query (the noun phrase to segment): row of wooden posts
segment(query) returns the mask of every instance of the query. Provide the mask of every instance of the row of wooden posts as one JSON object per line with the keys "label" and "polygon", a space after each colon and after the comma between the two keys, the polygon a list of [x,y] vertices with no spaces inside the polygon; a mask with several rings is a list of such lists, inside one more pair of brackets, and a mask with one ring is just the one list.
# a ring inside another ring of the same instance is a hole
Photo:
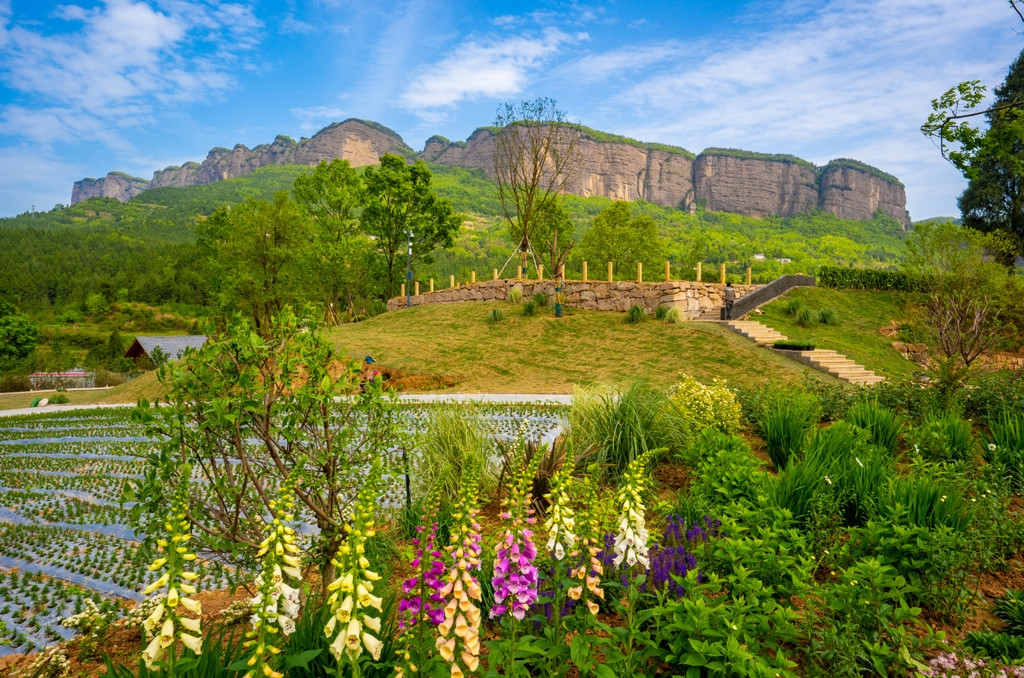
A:
{"label": "row of wooden posts", "polygon": [[[671,282],[671,271],[670,262],[666,261],[664,271],[664,282]],[[642,262],[637,262],[637,273],[636,282],[643,283],[643,266]],[[721,263],[720,268],[720,284],[726,284],[726,263]],[[607,262],[607,282],[613,282],[613,262]],[[702,282],[702,262],[696,262],[696,282]],[[582,279],[585,283],[588,279],[588,262],[584,261],[582,265]],[[537,280],[544,280],[544,268],[541,264],[537,269]],[[750,267],[746,267],[746,284],[751,285],[752,271]],[[420,294],[420,282],[415,280],[413,294],[417,296]],[[523,279],[523,270],[521,266],[517,266],[516,279]],[[450,275],[450,288],[456,288],[455,275]],[[471,277],[470,284],[476,284],[476,271],[471,271]],[[429,292],[434,292],[434,279],[429,279]],[[405,283],[402,283],[400,296],[406,296],[406,290]],[[493,273],[493,280],[498,280],[498,269],[494,268]],[[564,265],[561,273],[564,280]]]}

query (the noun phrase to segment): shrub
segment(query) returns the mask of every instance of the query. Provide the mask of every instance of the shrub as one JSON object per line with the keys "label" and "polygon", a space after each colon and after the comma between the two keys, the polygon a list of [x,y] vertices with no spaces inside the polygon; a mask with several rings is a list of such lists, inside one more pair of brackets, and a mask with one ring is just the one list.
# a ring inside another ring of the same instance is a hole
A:
{"label": "shrub", "polygon": [[670,307],[663,305],[659,305],[655,311],[655,318],[659,320],[665,320]]}
{"label": "shrub", "polygon": [[492,308],[488,316],[488,322],[493,323],[499,322],[505,318],[505,314],[501,309],[496,307],[497,308]]}
{"label": "shrub", "polygon": [[664,318],[667,323],[675,324],[680,322],[680,310],[676,307],[670,307],[666,312]]}
{"label": "shrub", "polygon": [[23,392],[31,390],[31,383],[27,375],[5,374],[0,377],[0,392]]}
{"label": "shrub", "polygon": [[836,310],[832,308],[825,308],[820,311],[818,319],[820,323],[827,325],[834,325],[838,324],[838,319]]}
{"label": "shrub", "polygon": [[797,324],[803,327],[809,327],[818,321],[818,314],[816,310],[808,307],[802,307],[796,315],[796,320]]}
{"label": "shrub", "polygon": [[689,375],[681,374],[681,380],[669,390],[669,399],[676,409],[702,429],[710,428],[728,434],[733,434],[739,430],[741,409],[734,392],[727,388],[725,381],[715,378],[711,385],[704,385]]}
{"label": "shrub", "polygon": [[970,423],[962,419],[954,413],[936,413],[927,415],[920,426],[910,428],[906,436],[908,445],[912,445],[918,453],[934,461],[965,461],[971,457],[973,442]]}
{"label": "shrub", "polygon": [[95,375],[95,386],[97,387],[116,386],[124,383],[125,379],[120,374],[101,368],[96,370]]}
{"label": "shrub", "polygon": [[627,313],[626,320],[629,323],[638,323],[643,322],[646,318],[646,311],[641,305],[632,305]]}
{"label": "shrub", "polygon": [[537,312],[537,307],[534,301],[531,300],[523,305],[522,315],[527,316],[535,316]]}
{"label": "shrub", "polygon": [[1024,637],[985,630],[987,631],[974,631],[968,632],[964,639],[964,644],[972,653],[1006,662],[1018,662],[1024,658]]}
{"label": "shrub", "polygon": [[1001,465],[1009,477],[1011,485],[1016,492],[1024,491],[1024,416],[1018,415],[1012,415],[1007,413],[996,419],[989,421],[990,434],[983,438],[985,460],[990,463]]}
{"label": "shrub", "polygon": [[1024,635],[1024,592],[1013,589],[1007,589],[1003,597],[997,601],[994,607],[994,613],[1006,624],[1009,631],[1015,635],[1019,636]]}
{"label": "shrub", "polygon": [[813,351],[816,346],[815,344],[806,342],[791,340],[782,340],[774,342],[773,347],[780,350],[801,351]]}
{"label": "shrub", "polygon": [[548,303],[548,296],[542,292],[538,292],[532,296],[532,300],[538,308],[542,308],[547,307]]}
{"label": "shrub", "polygon": [[518,287],[512,287],[508,292],[508,300],[514,304],[518,304],[522,302],[523,297],[523,293],[522,288]]}
{"label": "shrub", "polygon": [[48,399],[49,404],[66,404],[70,402],[68,396],[62,393],[57,393]]}
{"label": "shrub", "polygon": [[760,421],[760,428],[766,444],[769,456],[776,471],[781,471],[799,454],[808,428],[812,422],[812,413],[799,402],[784,402],[766,413]]}
{"label": "shrub", "polygon": [[793,316],[796,316],[803,307],[803,303],[801,299],[797,298],[788,299],[784,308],[786,314]]}
{"label": "shrub", "polygon": [[816,282],[818,286],[836,289],[857,289],[904,292],[924,292],[928,290],[929,280],[924,277],[896,270],[867,269],[826,266],[822,266],[818,269]]}
{"label": "shrub", "polygon": [[863,401],[856,404],[848,410],[846,417],[849,422],[862,429],[868,431],[871,443],[881,448],[890,455],[894,453],[899,440],[902,424],[896,413],[873,402]]}

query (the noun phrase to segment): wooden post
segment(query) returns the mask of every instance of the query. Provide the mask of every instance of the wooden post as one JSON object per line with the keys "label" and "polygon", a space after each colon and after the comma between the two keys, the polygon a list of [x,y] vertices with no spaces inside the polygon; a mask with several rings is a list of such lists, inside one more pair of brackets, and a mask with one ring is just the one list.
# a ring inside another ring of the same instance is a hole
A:
{"label": "wooden post", "polygon": [[642,284],[643,280],[643,273],[642,262],[637,261],[637,282]]}
{"label": "wooden post", "polygon": [[543,280],[543,265],[538,265],[537,268],[537,277],[538,281]]}
{"label": "wooden post", "polygon": [[419,288],[419,281],[415,281],[414,286],[414,295],[418,297],[420,293]]}
{"label": "wooden post", "polygon": [[613,282],[613,262],[608,262],[607,267],[608,277],[608,281],[609,283]]}
{"label": "wooden post", "polygon": [[496,269],[493,269],[493,280],[498,280],[498,269],[494,268]]}
{"label": "wooden post", "polygon": [[454,275],[450,275],[450,288],[455,288],[455,280]]}
{"label": "wooden post", "polygon": [[587,261],[583,261],[582,266],[582,279],[584,282],[588,281],[588,265]]}
{"label": "wooden post", "polygon": [[671,266],[669,261],[665,261],[665,282],[671,282]]}
{"label": "wooden post", "polygon": [[752,271],[751,267],[747,267],[746,272],[746,285],[751,285],[752,275]]}
{"label": "wooden post", "polygon": [[432,279],[431,278],[429,282],[430,284],[430,292],[433,293],[434,291],[434,280]]}
{"label": "wooden post", "polygon": [[517,267],[517,273],[516,278],[518,279],[522,279],[523,275],[523,269],[521,265],[520,265],[518,266]]}
{"label": "wooden post", "polygon": [[406,288],[405,283],[402,283],[401,286],[400,296],[405,298],[406,294]]}
{"label": "wooden post", "polygon": [[696,265],[696,282],[702,282],[702,262],[698,261]]}
{"label": "wooden post", "polygon": [[476,283],[476,275],[475,271],[471,271],[471,283],[474,284]]}
{"label": "wooden post", "polygon": [[720,266],[720,283],[725,285],[726,279],[726,264],[722,263]]}

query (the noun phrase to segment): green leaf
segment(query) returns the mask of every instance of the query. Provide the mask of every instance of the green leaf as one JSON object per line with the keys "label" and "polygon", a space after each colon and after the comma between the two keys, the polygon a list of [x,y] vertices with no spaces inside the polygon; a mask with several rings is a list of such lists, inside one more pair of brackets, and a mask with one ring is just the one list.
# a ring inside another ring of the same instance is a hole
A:
{"label": "green leaf", "polygon": [[323,648],[318,648],[299,653],[300,654],[285,656],[285,668],[303,668],[311,661],[321,654]]}

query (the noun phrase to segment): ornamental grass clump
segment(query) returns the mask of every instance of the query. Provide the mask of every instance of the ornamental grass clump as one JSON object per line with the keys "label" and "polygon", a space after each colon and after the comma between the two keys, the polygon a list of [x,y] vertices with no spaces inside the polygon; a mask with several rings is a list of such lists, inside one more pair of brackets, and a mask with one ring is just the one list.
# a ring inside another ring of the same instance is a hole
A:
{"label": "ornamental grass clump", "polygon": [[763,414],[758,423],[767,447],[768,454],[776,471],[781,471],[799,454],[807,431],[811,424],[812,413],[798,402],[781,402],[774,408]]}
{"label": "ornamental grass clump", "polygon": [[1015,493],[1024,491],[1024,416],[1007,414],[1003,414],[1000,418],[991,420],[987,423],[991,434],[983,439],[983,449],[985,458],[989,463],[1001,465],[1005,469]]}
{"label": "ornamental grass clump", "polygon": [[299,586],[302,579],[295,530],[288,525],[294,520],[294,510],[296,481],[294,472],[281,487],[277,497],[269,502],[272,519],[266,526],[264,540],[260,543],[257,558],[261,558],[261,571],[257,579],[258,594],[249,602],[254,611],[251,617],[252,629],[248,631],[243,646],[249,653],[245,678],[283,678],[283,673],[274,669],[276,657],[281,653],[284,639],[295,631],[295,621],[300,612]]}
{"label": "ornamental grass clump", "polygon": [[349,661],[354,677],[360,674],[360,658],[364,647],[376,661],[380,659],[383,642],[373,633],[380,633],[382,598],[373,595],[374,585],[382,578],[371,569],[366,554],[366,541],[376,534],[373,515],[381,480],[381,466],[375,462],[366,477],[357,497],[353,510],[352,522],[344,526],[348,537],[340,546],[332,563],[337,569],[338,577],[328,585],[329,596],[326,601],[331,613],[323,632],[331,642],[329,650],[340,666],[343,660]]}
{"label": "ornamental grass clump", "polygon": [[481,612],[479,606],[482,596],[480,584],[473,572],[480,570],[482,547],[481,527],[477,519],[478,487],[476,470],[470,470],[465,477],[460,499],[453,512],[455,523],[451,532],[451,543],[447,548],[447,571],[444,577],[445,586],[440,592],[446,603],[444,609],[444,620],[438,625],[435,646],[441,659],[450,664],[450,677],[455,678],[474,673],[479,668]]}
{"label": "ornamental grass clump", "polygon": [[883,449],[890,455],[894,453],[902,430],[902,422],[896,413],[892,410],[870,401],[863,401],[856,404],[848,410],[846,418],[850,423],[869,432],[871,443]]}
{"label": "ornamental grass clump", "polygon": [[[196,554],[190,551],[187,544],[191,539],[191,525],[187,517],[188,504],[185,492],[187,485],[183,482],[171,504],[171,509],[163,526],[166,533],[157,540],[158,557],[147,567],[151,571],[162,571],[161,575],[143,590],[143,594],[149,596],[166,591],[163,601],[155,605],[143,625],[148,643],[142,655],[147,669],[164,668],[169,676],[174,674],[175,664],[181,659],[176,655],[175,644],[178,639],[194,655],[202,654],[201,604],[197,599],[188,597],[197,593],[194,584],[199,575],[184,568],[196,560]],[[186,465],[182,470],[183,478],[191,478],[191,468]]]}
{"label": "ornamental grass clump", "polygon": [[488,316],[488,322],[493,324],[504,320],[505,316],[504,312],[500,308],[492,308]]}
{"label": "ornamental grass clump", "polygon": [[522,288],[518,287],[512,287],[508,292],[508,300],[512,303],[517,305],[521,303],[523,299],[523,293]]}
{"label": "ornamental grass clump", "polygon": [[646,320],[646,310],[641,305],[632,305],[627,313],[626,320],[629,323],[640,323]]}

